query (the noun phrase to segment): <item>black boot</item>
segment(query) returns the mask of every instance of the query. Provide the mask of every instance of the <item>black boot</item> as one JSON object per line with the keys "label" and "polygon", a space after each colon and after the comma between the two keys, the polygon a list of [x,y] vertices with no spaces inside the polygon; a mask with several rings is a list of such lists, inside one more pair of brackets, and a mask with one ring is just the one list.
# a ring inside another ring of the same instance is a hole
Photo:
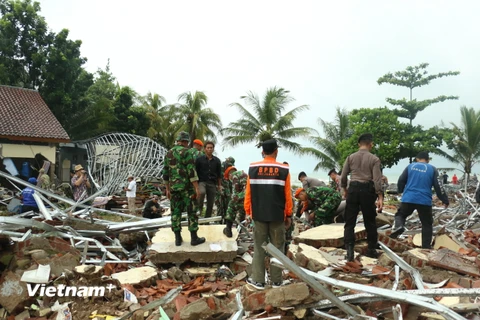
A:
{"label": "black boot", "polygon": [[175,234],[175,245],[177,246],[181,246],[181,245],[183,241],[181,234],[181,231],[176,231],[174,232]]}
{"label": "black boot", "polygon": [[346,248],[347,252],[346,256],[346,260],[350,262],[353,261],[354,261],[354,244],[352,243],[348,243],[347,245],[346,243]]}
{"label": "black boot", "polygon": [[375,259],[378,258],[378,254],[376,250],[377,246],[377,243],[369,243],[368,245],[368,249],[366,254],[364,254],[368,257],[373,258]]}
{"label": "black boot", "polygon": [[226,221],[226,226],[223,230],[223,232],[226,236],[230,238],[233,237],[232,232],[232,227],[233,223],[230,221]]}
{"label": "black boot", "polygon": [[207,240],[203,237],[198,238],[197,231],[191,231],[191,245],[194,246],[204,243]]}

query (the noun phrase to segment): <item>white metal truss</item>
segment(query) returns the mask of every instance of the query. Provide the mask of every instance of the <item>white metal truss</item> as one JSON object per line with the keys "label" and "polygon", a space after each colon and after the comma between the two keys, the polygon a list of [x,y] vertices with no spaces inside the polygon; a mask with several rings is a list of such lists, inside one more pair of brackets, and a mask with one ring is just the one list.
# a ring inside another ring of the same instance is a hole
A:
{"label": "white metal truss", "polygon": [[121,190],[121,188],[126,182],[128,175],[132,175],[136,178],[139,177],[146,180],[160,177],[163,166],[163,160],[168,150],[149,138],[126,133],[108,133],[83,142],[87,148],[89,174],[92,178],[94,183],[98,189],[102,189],[107,194],[113,194]]}

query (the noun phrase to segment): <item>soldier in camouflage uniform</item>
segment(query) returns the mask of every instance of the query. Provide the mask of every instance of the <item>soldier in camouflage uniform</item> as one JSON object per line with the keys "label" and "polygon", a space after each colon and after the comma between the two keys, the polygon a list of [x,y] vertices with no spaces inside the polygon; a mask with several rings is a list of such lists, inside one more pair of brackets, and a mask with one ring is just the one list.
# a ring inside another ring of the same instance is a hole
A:
{"label": "soldier in camouflage uniform", "polygon": [[232,195],[232,184],[228,176],[225,176],[225,171],[229,168],[233,166],[235,161],[233,157],[228,157],[222,164],[222,173],[223,177],[222,180],[222,191],[216,193],[215,204],[217,208],[217,215],[224,217],[226,216],[226,212]]}
{"label": "soldier in camouflage uniform", "polygon": [[175,234],[175,242],[176,246],[180,246],[183,241],[181,234],[181,216],[183,212],[187,212],[188,216],[188,228],[191,234],[191,245],[198,245],[205,242],[205,238],[199,238],[197,234],[198,228],[198,217],[193,210],[193,204],[196,198],[199,198],[200,193],[198,185],[198,177],[195,168],[195,159],[192,152],[188,150],[189,135],[185,132],[180,132],[177,139],[177,145],[170,149],[164,159],[164,166],[162,175],[166,185],[166,192],[171,204],[171,219],[172,229]]}
{"label": "soldier in camouflage uniform", "polygon": [[303,202],[307,201],[308,203],[307,209],[314,211],[310,216],[310,220],[312,220],[315,227],[320,225],[333,223],[336,211],[341,202],[342,198],[339,192],[329,187],[312,187],[305,191],[305,190],[301,188],[296,191],[295,197]]}
{"label": "soldier in camouflage uniform", "polygon": [[225,219],[226,223],[226,227],[224,228],[223,233],[228,237],[232,237],[232,227],[235,220],[238,222],[245,220],[245,211],[244,207],[245,189],[246,185],[248,176],[244,171],[238,171],[234,166],[227,168],[226,174],[229,178],[232,184],[232,196],[228,206]]}

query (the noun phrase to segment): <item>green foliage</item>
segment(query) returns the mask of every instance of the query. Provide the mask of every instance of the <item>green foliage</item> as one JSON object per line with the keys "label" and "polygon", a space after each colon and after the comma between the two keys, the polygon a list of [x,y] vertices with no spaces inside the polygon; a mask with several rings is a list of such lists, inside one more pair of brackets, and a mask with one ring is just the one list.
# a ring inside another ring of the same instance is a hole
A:
{"label": "green foliage", "polygon": [[341,169],[342,164],[344,160],[342,153],[338,149],[339,144],[343,141],[350,138],[352,134],[352,130],[350,126],[349,112],[344,109],[337,108],[334,122],[328,122],[320,118],[318,120],[319,124],[323,130],[324,138],[318,135],[310,137],[310,141],[313,143],[314,147],[305,147],[301,148],[301,152],[307,155],[311,155],[319,161],[314,168],[314,171],[321,169],[329,170],[333,168]]}
{"label": "green foliage", "polygon": [[36,89],[43,83],[43,68],[46,62],[49,48],[53,41],[54,35],[48,31],[48,28],[44,18],[38,14],[40,11],[40,3],[28,0],[2,0],[0,3],[0,67],[4,71],[1,84],[5,84],[13,86],[19,86],[32,89]]}
{"label": "green foliage", "polygon": [[41,95],[56,117],[68,133],[76,122],[77,115],[83,115],[88,106],[88,101],[86,97],[86,92],[93,83],[93,75],[84,70],[82,66],[87,60],[80,56],[80,51],[81,41],[73,41],[68,39],[69,30],[63,29],[60,33],[56,34],[52,46],[48,49],[47,60],[44,66],[43,82],[39,89]]}
{"label": "green foliage", "polygon": [[197,139],[206,140],[217,141],[213,128],[219,131],[222,129],[222,124],[219,115],[215,113],[212,109],[206,107],[208,99],[205,93],[197,90],[195,93],[189,92],[185,92],[179,95],[178,100],[179,100],[179,104],[173,106],[178,117],[178,120],[184,122],[182,130],[189,132],[190,136],[190,146],[193,146],[193,140]]}
{"label": "green foliage", "polygon": [[165,98],[157,94],[148,93],[143,99],[143,106],[147,111],[147,115],[150,120],[150,127],[147,133],[148,136],[167,149],[171,149],[175,145],[178,134],[184,126],[184,121],[178,118],[177,110],[174,106],[166,105],[166,101]]}
{"label": "green foliage", "polygon": [[315,130],[307,127],[294,127],[293,123],[299,113],[309,109],[307,105],[301,105],[285,113],[286,105],[295,100],[289,95],[289,91],[282,88],[273,87],[268,89],[262,100],[255,93],[251,92],[240,98],[253,110],[253,114],[245,107],[239,103],[233,103],[229,106],[234,106],[241,114],[241,118],[237,121],[231,123],[225,128],[220,131],[224,137],[224,144],[230,146],[235,147],[236,145],[255,142],[258,146],[260,142],[273,138],[277,139],[280,145],[296,153],[301,153],[301,145],[291,139],[301,137],[306,137],[315,133]]}
{"label": "green foliage", "polygon": [[369,133],[373,134],[374,140],[374,149],[371,151],[381,159],[383,167],[391,167],[396,164],[401,158],[400,152],[404,134],[406,129],[406,124],[400,122],[394,111],[390,110],[386,107],[381,108],[365,108],[352,110],[350,116],[350,127],[352,130],[352,135],[347,139],[339,143],[338,148],[342,155],[342,165],[348,155],[358,150],[358,146],[357,141],[359,136],[364,133]]}
{"label": "green foliage", "polygon": [[450,134],[446,135],[445,139],[448,149],[452,151],[452,155],[445,152],[441,154],[450,161],[463,167],[463,171],[467,174],[467,178],[471,172],[473,167],[478,161],[480,157],[480,111],[463,106],[460,108],[461,118],[461,123],[458,125],[452,122],[452,129],[450,130]]}
{"label": "green foliage", "polygon": [[404,98],[400,100],[389,98],[386,99],[388,103],[401,108],[396,110],[399,117],[409,119],[411,125],[418,113],[424,110],[430,105],[448,100],[454,100],[458,99],[458,96],[439,96],[433,99],[418,101],[412,98],[413,89],[430,84],[431,81],[437,79],[449,76],[455,76],[461,73],[458,71],[451,71],[432,75],[428,75],[428,71],[426,70],[429,65],[428,63],[423,63],[417,66],[409,66],[403,71],[398,71],[393,74],[392,73],[388,73],[378,79],[377,82],[379,85],[387,83],[408,88],[410,92],[410,97],[409,101]]}
{"label": "green foliage", "polygon": [[[398,99],[386,98],[387,102],[400,108],[394,110],[398,117],[409,119],[410,130],[406,132],[404,139],[403,152],[402,156],[409,157],[411,163],[419,148],[419,143],[426,145],[426,150],[432,151],[439,147],[438,140],[438,133],[434,138],[433,143],[426,143],[422,141],[423,138],[430,140],[430,136],[419,127],[413,127],[413,121],[416,117],[418,113],[424,110],[431,105],[436,103],[443,102],[447,100],[456,100],[459,96],[448,96],[442,95],[435,98],[418,101],[412,97],[413,89],[428,85],[433,80],[449,76],[455,76],[461,73],[458,71],[451,71],[430,75],[426,69],[430,65],[427,63],[423,63],[416,66],[409,66],[403,71],[398,71],[393,74],[388,73],[378,79],[377,82],[379,85],[387,83],[408,88],[410,95],[409,100],[405,99]],[[428,133],[434,133],[436,132],[428,129]]]}
{"label": "green foliage", "polygon": [[48,27],[44,18],[39,15],[40,9],[39,3],[28,0],[1,0],[0,5],[0,72],[0,84],[24,87],[38,90],[45,101],[67,132],[71,132],[81,114],[88,107],[88,102],[85,98],[86,92],[93,82],[93,76],[82,68],[86,60],[80,54],[81,41],[73,41],[68,39],[69,32],[65,28],[57,34],[48,31]]}

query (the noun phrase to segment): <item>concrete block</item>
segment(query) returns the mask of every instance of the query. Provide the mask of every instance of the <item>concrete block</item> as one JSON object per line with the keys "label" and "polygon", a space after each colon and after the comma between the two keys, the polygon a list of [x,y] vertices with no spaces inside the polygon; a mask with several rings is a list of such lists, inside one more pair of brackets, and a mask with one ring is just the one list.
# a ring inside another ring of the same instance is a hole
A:
{"label": "concrete block", "polygon": [[21,281],[19,276],[9,270],[4,276],[1,281],[0,286],[0,305],[7,310],[10,314],[16,311],[20,311],[29,298],[28,291],[25,283]]}
{"label": "concrete block", "polygon": [[409,264],[415,268],[422,268],[427,264],[429,260],[428,255],[429,257],[430,250],[429,250],[417,248],[405,252],[404,257],[405,261]]}
{"label": "concrete block", "polygon": [[[344,247],[344,223],[336,223],[334,224],[324,225],[310,229],[300,233],[297,237],[294,238],[296,243],[304,243],[308,245],[312,246],[316,248],[325,247],[335,247],[337,248]],[[366,231],[363,226],[357,225],[355,229],[355,234],[356,240],[365,239],[366,237]]]}
{"label": "concrete block", "polygon": [[163,229],[157,232],[154,238],[152,238],[152,244],[148,253],[147,258],[156,265],[168,263],[182,263],[188,260],[199,263],[206,263],[229,262],[233,261],[237,255],[238,246],[236,239],[238,235],[238,230],[232,229],[233,237],[231,238],[226,237],[223,233],[224,225],[199,225],[198,237],[206,237],[206,242],[197,246],[190,246],[190,234],[187,228],[182,228],[182,233],[183,243],[180,247],[175,246],[175,238],[174,234],[171,230]]}
{"label": "concrete block", "polygon": [[134,285],[149,286],[152,284],[154,284],[158,277],[157,269],[150,267],[140,267],[138,268],[130,269],[130,270],[113,274],[111,277],[119,281],[121,285],[128,284]]}
{"label": "concrete block", "polygon": [[271,289],[266,291],[265,300],[265,305],[270,305],[274,307],[288,307],[301,304],[305,300],[310,297],[310,292],[308,286],[304,283],[296,283],[282,287]]}

